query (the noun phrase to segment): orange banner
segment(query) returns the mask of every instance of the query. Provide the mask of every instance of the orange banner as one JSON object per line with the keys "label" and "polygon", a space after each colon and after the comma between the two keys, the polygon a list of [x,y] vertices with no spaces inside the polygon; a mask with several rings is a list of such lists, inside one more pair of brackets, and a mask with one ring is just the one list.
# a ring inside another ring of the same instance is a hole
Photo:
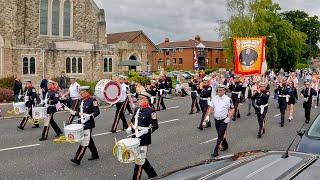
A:
{"label": "orange banner", "polygon": [[235,73],[237,74],[244,75],[248,75],[261,74],[261,69],[263,60],[265,59],[265,55],[264,51],[266,42],[266,38],[264,37],[260,37],[262,38],[234,38],[234,44],[235,66]]}

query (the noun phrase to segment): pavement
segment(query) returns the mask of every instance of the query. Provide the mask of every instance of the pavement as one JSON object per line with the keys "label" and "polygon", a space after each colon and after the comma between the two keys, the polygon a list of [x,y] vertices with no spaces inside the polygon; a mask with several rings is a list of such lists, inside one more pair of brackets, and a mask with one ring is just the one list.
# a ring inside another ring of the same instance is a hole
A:
{"label": "pavement", "polygon": [[[112,156],[112,149],[114,145],[115,139],[119,140],[127,137],[126,133],[122,131],[112,134],[108,132],[111,128],[113,121],[115,110],[114,108],[107,111],[101,110],[101,114],[96,120],[96,127],[93,131],[95,143],[100,155],[100,159],[95,161],[90,161],[86,160],[92,155],[88,149],[79,167],[69,161],[74,156],[79,144],[54,144],[52,140],[55,135],[51,127],[49,134],[49,140],[42,142],[38,140],[41,135],[42,129],[32,129],[30,124],[26,126],[25,131],[17,130],[16,125],[20,122],[21,118],[11,118],[0,121],[0,130],[1,134],[0,141],[0,169],[1,179],[49,179],[69,180],[86,179],[94,180],[107,179],[132,179],[134,164],[121,164]],[[217,135],[214,126],[203,131],[201,131],[196,128],[199,123],[201,115],[200,113],[189,115],[191,100],[189,97],[166,100],[167,110],[158,112],[159,129],[152,136],[152,143],[149,147],[148,158],[151,164],[159,175],[196,163],[209,158],[216,140]],[[298,130],[304,122],[304,112],[301,99],[296,106],[294,119],[291,123],[286,120],[285,127],[280,127],[280,112],[274,99],[270,98],[269,103],[269,108],[267,116],[266,133],[261,140],[257,138],[258,125],[256,117],[253,112],[251,116],[246,116],[247,112],[247,101],[240,106],[241,118],[236,121],[229,124],[227,137],[229,145],[229,149],[225,152],[221,152],[220,155],[226,155],[234,153],[252,150],[285,150],[288,146]],[[62,123],[67,117],[67,112],[63,112],[55,115],[55,119],[62,129]],[[312,108],[311,118],[312,120],[319,114],[320,110]],[[290,150],[294,149],[299,140],[298,138]],[[142,179],[147,179],[146,173],[143,173]],[[122,129],[122,124],[120,121],[118,129]],[[309,125],[305,125],[304,129],[307,129]],[[128,121],[131,116],[127,116]]]}

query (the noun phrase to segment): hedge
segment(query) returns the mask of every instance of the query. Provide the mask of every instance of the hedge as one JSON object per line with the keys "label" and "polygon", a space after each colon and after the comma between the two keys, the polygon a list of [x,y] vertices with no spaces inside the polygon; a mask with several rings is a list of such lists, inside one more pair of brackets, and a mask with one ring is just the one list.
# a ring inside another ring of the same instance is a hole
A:
{"label": "hedge", "polygon": [[13,87],[13,86],[15,79],[12,75],[11,77],[3,78],[0,79],[0,87],[3,88],[8,89],[12,89]]}

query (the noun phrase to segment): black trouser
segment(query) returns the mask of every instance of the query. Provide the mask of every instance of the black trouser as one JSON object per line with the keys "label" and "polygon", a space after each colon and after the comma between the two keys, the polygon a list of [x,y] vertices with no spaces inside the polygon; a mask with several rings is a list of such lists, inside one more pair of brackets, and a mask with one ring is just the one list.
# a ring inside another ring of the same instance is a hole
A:
{"label": "black trouser", "polygon": [[[79,110],[80,103],[81,105],[81,101],[80,99],[76,99],[72,100],[71,98],[71,109],[77,112],[79,112],[80,108]],[[68,119],[67,124],[72,124],[73,120],[76,115],[73,115],[71,113]],[[77,115],[78,117],[80,116],[78,115]]]}
{"label": "black trouser", "polygon": [[285,114],[285,113],[287,106],[286,98],[279,97],[279,102],[278,100],[281,116],[281,124],[284,124]]}
{"label": "black trouser", "polygon": [[202,113],[201,121],[200,122],[199,127],[203,127],[203,123],[205,119],[207,113],[208,105],[208,100],[201,100],[201,98],[199,102]]}
{"label": "black trouser", "polygon": [[310,121],[310,116],[312,104],[311,102],[304,102],[303,106],[305,110],[305,117],[306,121]]}
{"label": "black trouser", "polygon": [[47,91],[42,91],[42,99],[44,100],[46,96]]}
{"label": "black trouser", "polygon": [[224,146],[222,147],[226,149],[228,148],[228,144],[226,138],[225,139],[225,134],[227,129],[227,125],[229,125],[223,121],[226,119],[219,120],[215,119],[215,125],[218,136],[214,150],[214,153],[218,153],[220,145]]}
{"label": "black trouser", "polygon": [[192,104],[191,103],[191,108],[190,112],[193,113],[194,112],[194,108],[196,108],[198,112],[199,110],[200,112],[200,108],[198,103],[198,99],[196,95],[191,94]]}
{"label": "black trouser", "polygon": [[235,111],[233,119],[236,119],[237,115],[240,116],[239,107],[240,99],[238,98],[232,98],[233,103],[235,110]]}
{"label": "black trouser", "polygon": [[88,147],[92,154],[92,157],[95,158],[99,158],[99,155],[96,147],[94,142],[92,138],[92,129],[90,129],[90,139],[89,144],[88,146],[84,146],[80,145],[77,151],[74,159],[78,161],[81,161],[85,153],[87,147]]}
{"label": "black trouser", "polygon": [[269,107],[264,107],[264,111],[261,115],[260,108],[257,108],[256,111],[257,116],[258,120],[259,130],[258,129],[258,134],[262,134],[263,129],[265,125],[265,119],[268,108]]}
{"label": "black trouser", "polygon": [[133,112],[129,102],[129,98],[128,101],[126,108],[130,114],[133,114]]}
{"label": "black trouser", "polygon": [[116,103],[116,110],[115,117],[112,127],[112,131],[116,131],[118,124],[119,124],[119,120],[121,119],[123,124],[123,129],[127,129],[128,127],[128,125],[124,114],[128,101],[128,99],[123,102],[120,102]]}
{"label": "black trouser", "polygon": [[164,95],[160,95],[158,96],[157,107],[158,112],[160,109],[160,104],[164,110],[165,108],[166,110],[166,107],[164,103],[163,96]]}
{"label": "black trouser", "polygon": [[317,95],[317,106],[319,106],[319,100],[320,94],[320,90],[319,88]]}
{"label": "black trouser", "polygon": [[143,165],[139,165],[135,164],[134,172],[132,180],[139,180],[141,179],[142,169],[147,173],[149,179],[153,178],[157,176],[157,174],[154,169],[149,162],[148,159],[145,159],[145,163]]}
{"label": "black trouser", "polygon": [[[53,129],[57,135],[63,134],[63,133],[55,121],[54,122],[53,115],[55,114],[48,114],[48,116],[50,116],[49,122]],[[46,139],[48,138],[49,126],[44,126],[44,128],[42,134],[42,138]]]}
{"label": "black trouser", "polygon": [[[33,118],[32,113],[33,109],[32,111],[32,106],[27,108],[29,109],[27,110],[28,112],[28,116],[27,117],[23,117],[22,121],[21,121],[20,125],[21,129],[22,127],[23,129],[28,121],[29,117],[32,118]],[[35,127],[39,127],[39,122],[34,122]]]}

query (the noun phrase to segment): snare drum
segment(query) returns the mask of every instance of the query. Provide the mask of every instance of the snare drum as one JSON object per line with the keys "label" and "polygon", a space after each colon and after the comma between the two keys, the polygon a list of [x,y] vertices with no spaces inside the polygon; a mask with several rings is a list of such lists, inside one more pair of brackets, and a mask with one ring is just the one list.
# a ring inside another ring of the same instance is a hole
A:
{"label": "snare drum", "polygon": [[64,131],[66,139],[70,141],[79,142],[83,140],[84,135],[83,130],[84,132],[84,125],[82,124],[71,124],[69,125],[68,125],[64,127]]}
{"label": "snare drum", "polygon": [[47,107],[33,107],[33,113],[32,111],[33,119],[45,119],[47,116]]}
{"label": "snare drum", "polygon": [[21,114],[26,112],[27,108],[25,104],[25,102],[19,102],[17,103],[13,103],[13,107],[14,111]]}
{"label": "snare drum", "polygon": [[125,138],[127,139],[123,139],[117,142],[114,149],[114,155],[118,160],[119,162],[124,163],[130,163],[135,162],[136,159],[140,152],[140,139],[136,138]]}

